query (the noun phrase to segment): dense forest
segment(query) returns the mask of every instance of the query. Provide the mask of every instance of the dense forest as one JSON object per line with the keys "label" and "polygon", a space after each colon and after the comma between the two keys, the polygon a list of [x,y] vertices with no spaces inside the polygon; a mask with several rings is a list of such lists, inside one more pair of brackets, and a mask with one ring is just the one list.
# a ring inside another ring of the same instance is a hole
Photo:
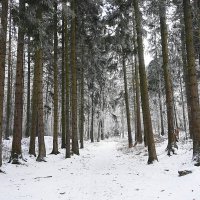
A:
{"label": "dense forest", "polygon": [[13,200],[55,199],[84,200],[110,200],[155,199],[178,200],[199,199],[200,133],[200,113],[199,96],[200,66],[200,0],[33,0],[0,0],[0,199]]}
{"label": "dense forest", "polygon": [[[191,158],[196,166],[200,166],[200,118],[199,93],[198,89],[200,68],[200,0],[179,0],[175,1],[167,0],[129,0],[125,1],[117,0],[50,0],[0,0],[0,7],[0,139],[0,167],[4,161],[3,152],[5,140],[11,140],[9,162],[13,164],[19,164],[25,160],[22,149],[22,138],[29,138],[29,154],[35,156],[38,161],[46,161],[45,136],[53,136],[52,150],[51,154],[59,154],[60,148],[65,149],[65,157],[69,158],[74,154],[79,155],[79,150],[84,148],[84,141],[98,142],[110,137],[127,137],[129,149],[143,143],[144,148],[148,148],[148,165],[158,160],[155,144],[155,137],[167,138],[166,154],[172,156],[178,147],[179,132],[183,133],[184,140],[192,140],[193,154]],[[149,63],[146,56],[147,51],[151,60]],[[61,137],[61,147],[58,141]]]}

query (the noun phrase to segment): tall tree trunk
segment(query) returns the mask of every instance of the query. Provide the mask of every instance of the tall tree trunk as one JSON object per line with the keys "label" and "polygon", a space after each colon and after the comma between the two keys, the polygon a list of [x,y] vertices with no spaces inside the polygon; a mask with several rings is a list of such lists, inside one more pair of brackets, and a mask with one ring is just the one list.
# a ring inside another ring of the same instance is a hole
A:
{"label": "tall tree trunk", "polygon": [[160,116],[161,122],[160,120],[161,125],[160,123],[161,129],[161,135],[164,136],[165,134],[164,127],[163,112],[162,104],[161,89],[161,81],[160,74],[158,74],[159,78],[159,86],[158,90],[159,90],[158,94],[159,102]]}
{"label": "tall tree trunk", "polygon": [[177,147],[176,142],[174,135],[174,125],[173,121],[174,117],[173,108],[173,99],[172,82],[170,73],[169,69],[168,44],[168,34],[166,20],[166,10],[165,6],[166,4],[166,0],[160,0],[159,6],[160,26],[161,35],[162,47],[163,67],[164,76],[165,84],[166,101],[167,111],[168,134],[168,143],[167,147],[168,155],[170,156],[172,151],[173,154],[175,152],[174,147]]}
{"label": "tall tree trunk", "polygon": [[146,73],[145,68],[144,58],[143,41],[142,34],[141,17],[139,7],[138,0],[134,0],[133,3],[134,8],[135,12],[136,27],[137,35],[138,50],[139,60],[139,64],[140,84],[141,96],[142,102],[143,118],[145,130],[148,130],[148,132],[146,131],[148,146],[148,155],[149,153],[148,164],[154,163],[152,162],[158,159],[157,158],[156,152],[154,139],[152,125],[150,112],[149,99],[148,90]]}
{"label": "tall tree trunk", "polygon": [[124,105],[122,103],[121,108],[121,117],[122,131],[122,138],[124,138],[124,107],[123,109]]}
{"label": "tall tree trunk", "polygon": [[89,90],[89,86],[88,88],[88,106],[87,104],[88,108],[88,112],[87,123],[87,138],[89,141],[90,137],[90,99]]}
{"label": "tall tree trunk", "polygon": [[[174,127],[178,128],[179,126],[178,122],[177,113],[176,103],[174,95],[173,96],[173,102],[174,116]],[[174,92],[173,91],[173,93],[174,93]]]}
{"label": "tall tree trunk", "polygon": [[100,118],[98,125],[98,131],[97,138],[97,142],[100,142],[101,134],[102,122]]}
{"label": "tall tree trunk", "polygon": [[5,66],[6,48],[6,44],[7,28],[7,24],[8,6],[8,0],[2,0],[2,6],[0,30],[0,67],[0,168],[2,164],[2,141],[3,123],[3,107],[4,93],[4,89],[5,71]]}
{"label": "tall tree trunk", "polygon": [[80,148],[84,148],[84,66],[83,68],[84,64],[84,57],[83,59],[84,50],[83,43],[82,45],[82,50],[81,55],[82,53],[81,58],[82,56],[81,61],[81,75],[80,90],[80,94],[81,98],[80,96],[81,101],[80,110],[80,125],[79,123],[80,130],[79,128],[80,136]]}
{"label": "tall tree trunk", "polygon": [[57,1],[55,1],[54,4],[54,65],[54,93],[53,97],[54,107],[54,117],[53,134],[53,147],[52,154],[56,154],[55,155],[59,154],[58,147],[58,64],[57,66],[58,55],[57,51],[58,45],[57,26]]}
{"label": "tall tree trunk", "polygon": [[49,90],[51,89],[51,83],[50,85],[51,81],[51,78],[50,80],[51,74],[49,69],[47,72],[47,76],[46,80],[47,84],[46,82],[46,88],[45,93],[46,91],[45,96],[45,108],[46,106],[45,115],[45,129],[48,133],[48,126],[49,114],[49,110],[51,110],[49,103],[50,102],[49,99],[49,92],[50,94]]}
{"label": "tall tree trunk", "polygon": [[135,78],[134,63],[132,63],[131,67],[131,71],[132,87],[133,96],[132,94],[133,101],[132,99],[133,103],[132,112],[132,118],[131,120],[132,124],[131,122],[132,126],[132,130],[135,130],[135,141],[137,141],[137,137],[136,135],[137,133],[136,128],[137,130],[136,121],[137,116],[136,113],[136,98],[135,91],[136,89]]}
{"label": "tall tree trunk", "polygon": [[66,146],[66,109],[65,111],[66,103],[66,95],[65,91],[66,86],[65,79],[66,74],[65,69],[65,11],[64,6],[65,8],[64,2],[66,1],[63,1],[62,6],[62,106],[61,110],[62,116],[61,118],[62,122],[62,137],[61,148],[65,148]]}
{"label": "tall tree trunk", "polygon": [[72,150],[75,154],[79,155],[78,137],[77,130],[77,76],[76,59],[76,0],[72,0],[72,8],[71,8],[74,14],[73,13],[72,20],[72,27],[71,25],[72,31],[72,47],[71,45],[72,51]]}
{"label": "tall tree trunk", "polygon": [[[191,103],[190,100],[189,83],[187,71],[187,63],[186,54],[185,39],[185,35],[184,26],[182,26],[181,31],[181,54],[183,65],[183,74],[185,85],[185,89],[187,104],[187,110],[189,125],[189,134],[191,139],[192,137],[192,131],[191,133],[192,128],[192,124],[191,111],[190,107]],[[183,20],[182,18],[181,23]]]}
{"label": "tall tree trunk", "polygon": [[131,130],[130,117],[129,102],[128,92],[127,79],[127,75],[126,71],[125,56],[123,51],[122,63],[123,67],[124,81],[124,94],[126,109],[127,126],[128,134],[128,138],[129,148],[133,147],[133,144]]}
{"label": "tall tree trunk", "polygon": [[[13,137],[12,146],[11,157],[11,161],[14,165],[19,163],[18,159],[19,159],[22,153],[21,150],[22,129],[23,115],[23,77],[23,69],[24,49],[24,31],[23,26],[22,28],[23,23],[21,23],[18,30],[18,36],[17,55],[17,59],[16,74],[16,78],[15,97],[15,107],[14,120]],[[21,16],[23,16],[25,9],[25,0],[20,0],[19,3],[19,12]]]}
{"label": "tall tree trunk", "polygon": [[44,161],[45,156],[46,158],[46,153],[44,137],[44,129],[43,112],[43,80],[42,82],[43,75],[42,58],[42,48],[40,47],[35,51],[37,51],[36,55],[39,56],[35,59],[38,59],[38,81],[37,85],[38,85],[37,89],[38,107],[37,105],[38,111],[38,131],[38,142],[39,150],[38,154],[37,161]]}
{"label": "tall tree trunk", "polygon": [[200,165],[200,119],[199,115],[200,111],[199,106],[199,98],[197,81],[195,65],[195,55],[193,39],[192,23],[191,8],[190,0],[183,0],[184,18],[185,25],[186,41],[187,61],[187,72],[189,83],[190,98],[191,106],[190,104],[191,114],[191,119],[192,123],[191,130],[190,129],[192,136],[193,134],[193,160],[197,163],[195,164]]}
{"label": "tall tree trunk", "polygon": [[37,95],[38,85],[37,87],[38,79],[38,66],[39,62],[38,57],[38,52],[35,52],[35,59],[34,76],[33,81],[32,98],[32,113],[31,122],[30,139],[29,154],[35,156],[36,156],[35,147],[35,141],[37,126],[38,122],[37,117],[38,119],[38,99]]}
{"label": "tall tree trunk", "polygon": [[185,134],[185,139],[187,139],[187,131],[186,122],[185,107],[184,99],[183,90],[182,77],[181,76],[180,67],[179,69],[179,74],[180,88],[181,97],[182,107],[183,119],[183,123],[184,129],[186,136]]}
{"label": "tall tree trunk", "polygon": [[[43,111],[43,62],[42,64],[43,60],[42,61],[43,56],[42,45],[40,41],[38,41],[38,46],[36,50],[36,58],[38,61],[38,68],[35,70],[38,70],[38,76],[37,91],[38,107],[37,105],[38,111],[38,146],[39,146],[38,150],[39,150],[38,154],[37,161],[44,161],[45,156],[46,158],[46,153],[44,137],[44,130]],[[42,21],[42,12],[40,8],[38,8],[37,13],[37,19],[40,21]]]}
{"label": "tall tree trunk", "polygon": [[142,143],[142,137],[141,122],[140,106],[140,93],[139,89],[140,85],[139,80],[139,73],[137,56],[138,56],[136,53],[135,58],[135,75],[136,91],[136,117],[137,115],[136,124],[137,122],[136,126],[137,125],[136,129],[137,131],[136,130],[137,137],[137,141],[138,143]]}
{"label": "tall tree trunk", "polygon": [[135,115],[136,117],[135,122],[136,128],[135,133],[136,131],[135,136],[136,144],[138,143],[142,143],[142,135],[141,122],[140,105],[140,93],[139,89],[140,85],[139,76],[138,56],[137,44],[137,40],[136,35],[137,37],[135,26],[135,17],[133,12],[132,23],[133,21],[133,44],[135,52],[134,58],[135,70]]}
{"label": "tall tree trunk", "polygon": [[[71,156],[70,151],[70,74],[69,62],[68,55],[68,32],[67,15],[67,9],[64,9],[65,13],[64,12],[65,22],[65,61],[66,79],[66,153],[65,157],[68,158],[72,157]],[[66,0],[66,6],[67,4],[68,0],[67,2]]]}
{"label": "tall tree trunk", "polygon": [[[105,128],[104,117],[105,116],[101,117],[101,140],[104,140],[105,138]],[[105,96],[104,92],[105,94],[104,90],[103,88],[102,93],[102,112],[104,116],[105,104]]]}
{"label": "tall tree trunk", "polygon": [[10,134],[11,114],[11,106],[12,88],[11,82],[12,68],[11,60],[12,55],[11,50],[12,36],[11,31],[12,23],[11,6],[11,4],[9,10],[10,10],[9,23],[9,39],[8,56],[8,74],[7,91],[7,97],[6,114],[6,126],[5,139],[7,139],[8,140],[10,135],[12,134]]}
{"label": "tall tree trunk", "polygon": [[94,91],[92,91],[91,100],[92,103],[91,108],[91,122],[90,133],[90,137],[92,144],[94,141]]}
{"label": "tall tree trunk", "polygon": [[28,75],[27,80],[28,78],[27,83],[27,110],[26,117],[27,115],[26,124],[26,129],[25,136],[28,137],[30,136],[30,109],[31,107],[30,102],[31,104],[30,100],[31,102],[30,97],[30,80],[31,76],[30,78],[31,74],[30,76],[31,72],[31,68],[30,70],[31,66],[30,49],[30,36],[28,36]]}

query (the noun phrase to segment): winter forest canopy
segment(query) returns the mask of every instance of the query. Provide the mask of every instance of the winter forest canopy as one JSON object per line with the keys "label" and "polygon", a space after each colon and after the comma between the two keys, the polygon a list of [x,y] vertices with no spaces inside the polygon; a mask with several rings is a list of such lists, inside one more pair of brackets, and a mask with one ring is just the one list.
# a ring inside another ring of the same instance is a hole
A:
{"label": "winter forest canopy", "polygon": [[[131,148],[131,154],[139,148],[147,152],[145,157],[148,164],[154,164],[154,161],[160,161],[157,146],[162,145],[169,160],[178,154],[178,149],[187,147],[191,159],[184,161],[196,167],[200,166],[200,116],[199,93],[200,67],[200,0],[80,0],[0,0],[0,165],[2,174],[7,173],[7,169],[11,164],[22,165],[29,162],[29,157],[34,158],[40,162],[48,162],[49,153],[56,155],[62,153],[63,159],[81,155],[80,149],[88,148],[89,142],[96,143],[115,140],[119,142],[127,140],[127,149]],[[48,140],[52,141],[50,147]]]}

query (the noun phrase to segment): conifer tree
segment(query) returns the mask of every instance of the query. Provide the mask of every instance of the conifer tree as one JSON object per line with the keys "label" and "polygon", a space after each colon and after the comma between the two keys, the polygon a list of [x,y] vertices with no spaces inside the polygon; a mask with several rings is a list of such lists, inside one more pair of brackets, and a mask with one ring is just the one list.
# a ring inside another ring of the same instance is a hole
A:
{"label": "conifer tree", "polygon": [[2,0],[2,10],[0,18],[1,18],[0,29],[0,66],[0,167],[2,164],[2,142],[3,124],[3,108],[4,90],[5,70],[5,66],[6,50],[6,44],[7,28],[7,24],[8,6],[8,0]]}
{"label": "conifer tree", "polygon": [[142,33],[141,16],[139,6],[139,2],[138,0],[134,0],[133,3],[134,8],[135,12],[136,29],[137,33],[138,52],[139,62],[140,85],[141,96],[142,104],[143,116],[144,126],[146,131],[147,136],[148,152],[149,153],[148,164],[154,163],[152,162],[156,160],[157,160],[154,138],[150,112],[149,101],[148,90],[146,73],[145,68],[144,57],[143,42]]}
{"label": "conifer tree", "polygon": [[20,20],[19,23],[18,36],[17,55],[16,77],[15,97],[15,108],[14,119],[13,138],[12,145],[11,158],[11,162],[14,164],[18,164],[20,160],[18,160],[21,156],[22,152],[21,151],[22,128],[23,116],[23,93],[24,89],[23,80],[23,71],[24,47],[24,36],[25,34],[23,24],[23,18],[25,10],[25,0],[20,0],[19,3],[19,16]]}
{"label": "conifer tree", "polygon": [[195,55],[193,39],[192,17],[191,14],[191,5],[190,0],[183,0],[184,19],[185,25],[186,42],[187,62],[187,73],[189,84],[188,83],[190,97],[191,107],[190,106],[191,112],[191,123],[192,121],[191,129],[190,131],[193,137],[193,159],[196,163],[195,164],[199,166],[200,164],[200,119],[199,112],[200,114],[199,100],[198,87],[196,74],[195,63]]}

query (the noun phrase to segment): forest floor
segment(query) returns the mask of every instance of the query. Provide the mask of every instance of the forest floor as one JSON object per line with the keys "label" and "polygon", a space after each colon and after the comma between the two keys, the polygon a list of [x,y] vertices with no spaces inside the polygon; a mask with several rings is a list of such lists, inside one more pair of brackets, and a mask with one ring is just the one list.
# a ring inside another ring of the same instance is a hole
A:
{"label": "forest floor", "polygon": [[[28,151],[28,141],[23,139],[23,148],[24,156],[28,161],[20,165],[13,165],[5,162],[2,169],[5,171],[5,174],[0,174],[0,200],[134,200],[154,200],[158,199],[163,200],[200,200],[200,168],[193,166],[191,161],[192,151],[192,145],[191,141],[183,142],[179,142],[179,148],[176,155],[170,157],[166,155],[165,149],[167,144],[166,141],[158,142],[156,146],[159,161],[151,165],[147,165],[147,151],[141,144],[131,149],[127,149],[127,140],[121,139],[110,139],[93,144],[86,142],[84,150],[80,150],[80,156],[74,156],[70,159],[64,159],[64,150],[58,155],[47,155],[47,162],[37,163],[34,157],[29,157],[27,153]],[[4,141],[4,159],[5,161],[9,158],[8,147],[10,149],[11,141]],[[52,137],[46,137],[47,154],[51,152],[52,141]],[[192,173],[185,176],[179,177],[178,170],[192,170]]]}

